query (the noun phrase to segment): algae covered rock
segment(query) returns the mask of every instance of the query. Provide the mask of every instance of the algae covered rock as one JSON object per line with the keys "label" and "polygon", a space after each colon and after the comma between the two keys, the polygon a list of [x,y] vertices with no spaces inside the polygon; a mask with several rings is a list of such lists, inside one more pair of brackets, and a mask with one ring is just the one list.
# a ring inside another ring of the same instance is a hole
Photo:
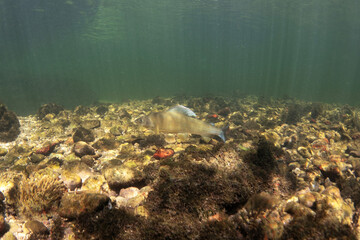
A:
{"label": "algae covered rock", "polygon": [[84,128],[88,129],[92,129],[100,127],[101,123],[99,120],[84,120],[80,125]]}
{"label": "algae covered rock", "polygon": [[6,106],[2,104],[0,104],[0,142],[10,142],[15,140],[19,134],[20,132],[20,124],[18,119],[16,115],[12,112],[7,110]]}
{"label": "algae covered rock", "polygon": [[109,167],[104,170],[104,174],[103,174],[110,188],[116,191],[118,191],[122,188],[139,185],[144,179],[144,177],[141,171],[140,171],[135,167],[131,167],[124,165],[120,165],[122,166],[115,166]]}
{"label": "algae covered rock", "polygon": [[82,192],[77,193],[77,192],[73,193],[67,192],[62,198],[60,203],[59,212],[58,210],[60,216],[65,218],[72,219],[77,218],[83,215],[88,214],[96,213],[98,211],[102,209],[109,203],[110,199],[109,197],[103,194],[96,193]]}
{"label": "algae covered rock", "polygon": [[37,113],[38,117],[40,120],[44,118],[46,115],[51,114],[56,115],[65,109],[63,107],[58,105],[54,103],[48,103],[50,104],[45,104],[41,106]]}
{"label": "algae covered rock", "polygon": [[76,129],[73,135],[73,138],[74,142],[82,141],[87,142],[91,142],[95,140],[95,137],[93,133],[90,129],[82,128],[84,127],[80,127]]}
{"label": "algae covered rock", "polygon": [[115,149],[119,146],[119,142],[115,141],[115,137],[107,135],[107,136],[104,137],[96,141],[93,145],[94,148],[106,151],[110,150]]}
{"label": "algae covered rock", "polygon": [[9,151],[5,148],[1,148],[0,146],[0,156],[5,156],[8,152]]}

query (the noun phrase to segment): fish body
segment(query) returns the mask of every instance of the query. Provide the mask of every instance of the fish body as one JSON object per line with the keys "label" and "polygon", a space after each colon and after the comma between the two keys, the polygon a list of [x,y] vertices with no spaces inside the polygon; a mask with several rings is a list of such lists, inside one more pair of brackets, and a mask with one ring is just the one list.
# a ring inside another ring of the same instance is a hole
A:
{"label": "fish body", "polygon": [[224,130],[216,127],[210,124],[195,118],[195,113],[189,109],[181,105],[179,105],[169,110],[162,112],[157,112],[151,113],[141,119],[141,124],[149,128],[153,128],[156,133],[188,133],[195,134],[208,137],[214,135],[219,136],[225,143],[225,137]]}

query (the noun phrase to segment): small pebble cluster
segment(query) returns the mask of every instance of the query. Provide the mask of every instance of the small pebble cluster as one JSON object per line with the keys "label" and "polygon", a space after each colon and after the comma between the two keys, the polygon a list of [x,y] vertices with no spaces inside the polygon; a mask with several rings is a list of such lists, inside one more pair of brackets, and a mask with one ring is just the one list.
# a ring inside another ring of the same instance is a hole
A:
{"label": "small pebble cluster", "polygon": [[[79,106],[71,111],[55,104],[44,104],[35,115],[20,117],[8,110],[5,105],[0,105],[0,235],[4,239],[360,239],[360,233],[360,109],[355,107],[305,102],[293,99],[267,99],[253,96],[241,97],[188,97],[179,96],[171,98],[158,98],[142,101],[130,101],[120,104],[100,104],[92,106]],[[229,124],[225,143],[215,136],[211,138],[184,133],[155,135],[153,131],[137,124],[137,119],[154,111],[164,111],[178,104],[191,108],[201,120],[209,122],[220,128]]]}

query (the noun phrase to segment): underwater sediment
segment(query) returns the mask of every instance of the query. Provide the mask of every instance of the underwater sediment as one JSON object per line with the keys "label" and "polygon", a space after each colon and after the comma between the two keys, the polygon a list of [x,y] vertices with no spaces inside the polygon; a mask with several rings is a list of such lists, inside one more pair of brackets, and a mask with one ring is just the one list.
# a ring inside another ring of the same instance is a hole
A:
{"label": "underwater sediment", "polygon": [[[359,219],[360,193],[360,109],[352,106],[305,102],[293,99],[267,99],[249,96],[242,98],[207,97],[198,98],[191,97],[158,98],[142,101],[131,101],[120,104],[100,104],[92,106],[79,106],[72,110],[68,110],[54,104],[43,105],[35,115],[14,118],[14,113],[6,113],[14,119],[2,125],[0,139],[0,235],[5,239],[356,239],[360,237]],[[205,137],[187,134],[158,134],[136,123],[136,119],[152,112],[166,110],[179,104],[194,110],[200,120],[213,123],[218,129],[229,124],[225,143],[218,137]],[[3,114],[8,110],[2,104]]]}

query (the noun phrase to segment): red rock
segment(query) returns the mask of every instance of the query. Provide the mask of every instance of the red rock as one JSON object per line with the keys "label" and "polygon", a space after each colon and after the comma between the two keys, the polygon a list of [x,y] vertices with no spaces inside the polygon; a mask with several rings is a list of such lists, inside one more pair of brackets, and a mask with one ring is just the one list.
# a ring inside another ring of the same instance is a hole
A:
{"label": "red rock", "polygon": [[153,156],[154,158],[160,160],[158,159],[163,159],[168,158],[174,155],[174,150],[170,148],[161,148],[157,150]]}
{"label": "red rock", "polygon": [[37,152],[34,153],[38,154],[41,154],[47,156],[51,154],[54,150],[56,145],[57,145],[61,142],[57,141],[59,142],[48,143],[46,144],[41,148],[35,151]]}

